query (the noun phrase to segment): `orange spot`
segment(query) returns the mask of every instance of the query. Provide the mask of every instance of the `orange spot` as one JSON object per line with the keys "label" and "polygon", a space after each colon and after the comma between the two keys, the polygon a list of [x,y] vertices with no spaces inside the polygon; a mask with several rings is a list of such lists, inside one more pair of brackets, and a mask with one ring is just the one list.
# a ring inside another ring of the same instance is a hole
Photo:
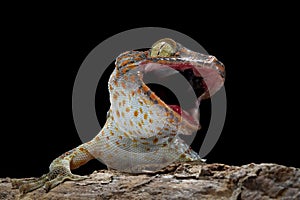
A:
{"label": "orange spot", "polygon": [[101,134],[103,137],[105,134],[103,130]]}
{"label": "orange spot", "polygon": [[141,129],[142,127],[142,126],[141,122],[138,122],[138,125]]}
{"label": "orange spot", "polygon": [[125,82],[121,82],[121,84],[124,90],[125,88],[126,90],[126,86]]}
{"label": "orange spot", "polygon": [[121,91],[121,93],[124,97],[125,96],[127,95],[123,92],[125,91]]}
{"label": "orange spot", "polygon": [[130,108],[128,107],[127,106],[125,110],[127,111],[125,112],[130,112]]}
{"label": "orange spot", "polygon": [[174,123],[174,120],[170,118],[166,119],[169,121],[167,122]]}
{"label": "orange spot", "polygon": [[135,139],[133,139],[132,142],[136,143],[138,141]]}
{"label": "orange spot", "polygon": [[144,84],[143,83],[142,88],[144,92],[148,92],[150,90],[149,87]]}
{"label": "orange spot", "polygon": [[99,141],[100,139],[97,135],[95,138],[96,141]]}
{"label": "orange spot", "polygon": [[113,90],[113,88],[110,84],[109,86],[109,89],[112,90]]}
{"label": "orange spot", "polygon": [[143,137],[139,138],[142,140],[146,140],[148,138]]}
{"label": "orange spot", "polygon": [[149,145],[149,142],[142,142],[143,145]]}
{"label": "orange spot", "polygon": [[152,114],[154,113],[150,110],[149,113]]}
{"label": "orange spot", "polygon": [[122,144],[124,148],[125,146],[126,148],[126,144]]}
{"label": "orange spot", "polygon": [[136,57],[135,60],[138,61],[142,60],[144,58],[140,57]]}
{"label": "orange spot", "polygon": [[136,111],[138,110],[134,111],[134,116],[137,117],[138,115],[138,111]]}
{"label": "orange spot", "polygon": [[120,77],[120,72],[118,71],[116,71],[116,73],[115,77],[118,78]]}
{"label": "orange spot", "polygon": [[82,147],[79,148],[80,151],[84,151],[85,149]]}
{"label": "orange spot", "polygon": [[158,99],[157,98],[157,95],[156,97],[155,93],[152,92],[150,95],[150,98],[154,100]]}
{"label": "orange spot", "polygon": [[128,131],[128,134],[132,135],[133,134],[132,131]]}
{"label": "orange spot", "polygon": [[161,135],[163,134],[163,133],[161,131],[156,134]]}
{"label": "orange spot", "polygon": [[148,114],[146,112],[144,115],[144,119],[147,120],[148,116]]}
{"label": "orange spot", "polygon": [[115,81],[113,82],[116,87],[118,87],[118,83],[117,80],[113,80]]}
{"label": "orange spot", "polygon": [[125,75],[123,77],[126,82],[128,82],[128,77],[129,76]]}
{"label": "orange spot", "polygon": [[122,69],[122,73],[124,74],[129,70],[128,67],[126,67]]}
{"label": "orange spot", "polygon": [[136,67],[136,65],[135,64],[131,64],[127,67],[130,69],[132,69]]}
{"label": "orange spot", "polygon": [[139,109],[141,114],[142,112],[143,114],[143,111],[141,107]]}
{"label": "orange spot", "polygon": [[168,106],[164,103],[164,102],[159,99],[158,100],[158,104],[163,107],[164,107],[164,108]]}
{"label": "orange spot", "polygon": [[124,132],[123,134],[125,137],[129,137],[127,133]]}
{"label": "orange spot", "polygon": [[130,76],[130,81],[133,82],[135,82],[135,76],[133,75]]}
{"label": "orange spot", "polygon": [[141,89],[139,87],[137,90],[138,95],[139,94],[141,94]]}
{"label": "orange spot", "polygon": [[149,122],[152,123],[153,123],[153,121],[150,117]]}
{"label": "orange spot", "polygon": [[122,139],[122,136],[118,136],[119,139]]}
{"label": "orange spot", "polygon": [[113,136],[115,134],[111,131],[110,130],[110,135]]}
{"label": "orange spot", "polygon": [[106,139],[109,140],[109,136],[107,136]]}
{"label": "orange spot", "polygon": [[156,144],[158,142],[158,138],[154,138],[153,143],[154,144]]}
{"label": "orange spot", "polygon": [[117,100],[118,96],[115,92],[113,95],[113,99],[116,100]]}
{"label": "orange spot", "polygon": [[165,131],[169,131],[169,128],[164,128]]}
{"label": "orange spot", "polygon": [[120,114],[118,110],[116,112],[117,117],[120,117]]}
{"label": "orange spot", "polygon": [[140,105],[143,105],[144,104],[143,101],[139,100],[138,101]]}
{"label": "orange spot", "polygon": [[165,143],[161,146],[166,147],[168,145]]}
{"label": "orange spot", "polygon": [[123,61],[120,65],[120,66],[124,66],[130,62],[130,60],[127,60]]}
{"label": "orange spot", "polygon": [[148,104],[149,100],[148,102],[145,98],[142,98],[142,101],[146,104]]}
{"label": "orange spot", "polygon": [[131,96],[134,96],[135,95],[135,91],[132,90],[131,92]]}
{"label": "orange spot", "polygon": [[117,145],[121,145],[120,144],[117,140],[116,143]]}

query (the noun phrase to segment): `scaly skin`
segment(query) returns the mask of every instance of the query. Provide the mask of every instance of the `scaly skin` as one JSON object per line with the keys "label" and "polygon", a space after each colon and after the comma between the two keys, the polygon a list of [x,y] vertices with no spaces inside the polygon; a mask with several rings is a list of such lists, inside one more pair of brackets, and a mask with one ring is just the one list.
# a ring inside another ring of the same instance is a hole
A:
{"label": "scaly skin", "polygon": [[15,187],[19,187],[21,193],[26,193],[43,186],[47,191],[66,180],[81,180],[88,177],[71,174],[71,170],[79,167],[92,159],[97,158],[104,162],[108,167],[126,172],[136,173],[157,170],[175,161],[190,161],[201,160],[200,156],[190,148],[184,141],[179,138],[178,134],[190,134],[198,130],[200,126],[198,122],[192,123],[188,120],[182,117],[156,95],[150,89],[143,81],[143,76],[151,66],[169,66],[175,69],[179,69],[184,66],[193,66],[204,73],[203,77],[207,84],[207,89],[198,99],[206,99],[222,87],[224,80],[224,66],[215,57],[201,54],[187,49],[181,45],[170,39],[166,38],[155,43],[149,51],[129,51],[121,54],[116,60],[116,67],[111,75],[108,83],[109,87],[111,105],[106,123],[98,135],[90,141],[79,146],[65,153],[53,161],[49,168],[49,173],[41,177],[31,181],[24,182],[16,181],[13,183]]}

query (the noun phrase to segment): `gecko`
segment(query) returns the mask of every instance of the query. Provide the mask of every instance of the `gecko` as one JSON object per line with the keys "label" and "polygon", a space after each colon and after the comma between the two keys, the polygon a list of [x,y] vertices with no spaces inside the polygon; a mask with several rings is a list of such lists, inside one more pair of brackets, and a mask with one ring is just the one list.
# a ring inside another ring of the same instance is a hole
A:
{"label": "gecko", "polygon": [[[82,180],[88,177],[74,174],[70,171],[75,169],[96,158],[105,163],[108,168],[131,173],[141,173],[147,171],[154,171],[176,161],[202,161],[200,157],[184,140],[180,138],[180,134],[187,135],[197,132],[200,128],[199,119],[197,113],[201,100],[209,98],[223,86],[225,78],[225,66],[214,56],[192,51],[170,38],[164,38],[154,43],[151,48],[143,51],[133,50],[127,51],[119,55],[115,61],[115,68],[110,77],[108,83],[110,106],[105,124],[99,133],[91,141],[84,143],[53,160],[49,167],[49,172],[34,180],[26,181],[14,180],[13,186],[19,188],[21,193],[26,193],[42,187],[47,191],[67,180]],[[197,98],[193,108],[187,111],[177,105],[167,103],[144,82],[144,76],[148,73],[161,70],[166,68],[170,68],[177,71],[183,75],[193,88]]]}

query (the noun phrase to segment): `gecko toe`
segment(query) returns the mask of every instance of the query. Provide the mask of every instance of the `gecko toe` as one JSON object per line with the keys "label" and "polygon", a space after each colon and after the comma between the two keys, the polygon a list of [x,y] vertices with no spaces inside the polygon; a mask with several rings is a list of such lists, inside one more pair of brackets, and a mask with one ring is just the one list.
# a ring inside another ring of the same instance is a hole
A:
{"label": "gecko toe", "polygon": [[27,180],[13,180],[12,183],[12,187],[15,188],[19,188],[19,190],[21,194],[25,194],[32,191],[42,187],[44,188],[46,192],[47,192],[58,185],[62,183],[66,180],[72,180],[74,181],[83,180],[88,178],[88,176],[82,176],[74,174],[73,174],[67,170],[69,169],[64,170],[60,167],[59,166],[58,170],[54,169],[47,174],[45,174],[42,176],[38,178]]}
{"label": "gecko toe", "polygon": [[84,176],[76,175],[71,173],[67,173],[69,174],[59,175],[55,178],[46,182],[44,185],[44,188],[46,191],[47,192],[58,185],[62,183],[66,180],[71,180],[76,181],[83,180],[88,178],[88,176]]}

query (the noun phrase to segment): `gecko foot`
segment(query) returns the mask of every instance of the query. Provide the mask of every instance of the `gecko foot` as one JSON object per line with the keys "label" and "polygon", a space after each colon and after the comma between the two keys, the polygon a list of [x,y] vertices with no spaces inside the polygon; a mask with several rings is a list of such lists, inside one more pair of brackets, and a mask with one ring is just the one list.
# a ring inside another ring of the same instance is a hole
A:
{"label": "gecko foot", "polygon": [[51,170],[48,174],[44,174],[44,175],[38,178],[30,180],[25,181],[17,180],[13,180],[12,185],[15,188],[19,188],[20,194],[24,194],[39,188],[43,186],[46,191],[47,192],[56,186],[60,184],[66,180],[75,180],[73,181],[82,180],[88,178],[88,176],[83,176],[72,174],[69,169],[64,167],[65,166],[57,166]]}

